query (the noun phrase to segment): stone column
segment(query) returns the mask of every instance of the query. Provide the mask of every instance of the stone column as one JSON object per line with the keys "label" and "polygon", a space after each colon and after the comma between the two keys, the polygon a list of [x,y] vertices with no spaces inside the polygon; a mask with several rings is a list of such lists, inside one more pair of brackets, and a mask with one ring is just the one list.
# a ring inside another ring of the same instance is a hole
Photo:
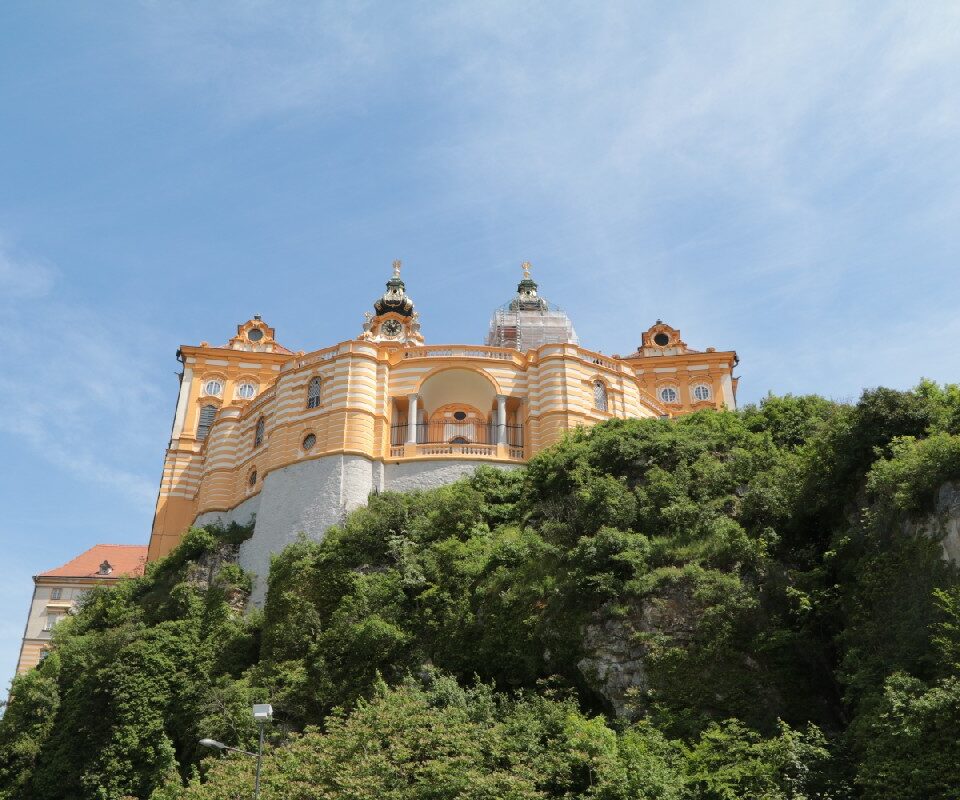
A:
{"label": "stone column", "polygon": [[497,395],[497,445],[507,445],[507,415],[506,406],[507,398],[503,395]]}
{"label": "stone column", "polygon": [[415,393],[408,396],[408,427],[406,444],[417,444],[417,436],[418,408],[419,396]]}

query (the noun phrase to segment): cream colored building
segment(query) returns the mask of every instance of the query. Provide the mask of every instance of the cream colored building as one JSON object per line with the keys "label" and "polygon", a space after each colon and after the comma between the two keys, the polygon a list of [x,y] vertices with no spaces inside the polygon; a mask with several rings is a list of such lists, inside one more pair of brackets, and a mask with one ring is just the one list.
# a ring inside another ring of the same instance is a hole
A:
{"label": "cream colored building", "polygon": [[149,550],[150,560],[167,555],[191,524],[255,520],[254,536],[241,547],[240,563],[259,577],[254,599],[261,600],[270,557],[302,533],[317,538],[375,491],[431,488],[458,479],[483,463],[511,469],[560,439],[565,431],[609,419],[668,416],[705,408],[735,407],[736,378],[731,377],[737,355],[731,351],[695,351],[684,345],[678,331],[659,322],[645,333],[636,352],[626,357],[608,356],[582,347],[568,316],[542,298],[526,264],[515,298],[495,312],[485,344],[427,345],[396,261],[393,275],[356,338],[310,352],[294,352],[276,342],[274,329],[257,316],[238,327],[236,335],[223,346],[182,346],[177,353],[184,370],[163,472]]}
{"label": "cream colored building", "polygon": [[141,545],[122,545],[98,544],[62,566],[34,576],[34,590],[17,667],[17,675],[25,672],[37,665],[49,648],[53,630],[87,590],[98,585],[108,585],[125,576],[143,574],[148,549]]}

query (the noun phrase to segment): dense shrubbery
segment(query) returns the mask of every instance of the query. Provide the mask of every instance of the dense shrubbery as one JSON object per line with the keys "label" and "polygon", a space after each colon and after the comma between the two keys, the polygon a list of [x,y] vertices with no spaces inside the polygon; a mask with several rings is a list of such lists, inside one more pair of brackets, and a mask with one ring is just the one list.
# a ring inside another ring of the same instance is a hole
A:
{"label": "dense shrubbery", "polygon": [[939,486],[960,476],[960,391],[924,383],[913,392],[869,391],[852,407],[812,397],[771,398],[738,414],[703,412],[678,420],[614,421],[576,433],[517,472],[480,469],[471,479],[426,494],[378,494],[319,543],[303,539],[274,559],[264,612],[241,613],[250,580],[228,558],[245,531],[196,531],[143,578],[92,595],[74,619],[57,631],[55,655],[13,685],[14,698],[0,727],[0,800],[234,798],[249,784],[250,765],[241,759],[203,760],[195,742],[207,735],[247,748],[254,742],[247,704],[268,697],[278,710],[265,770],[265,798],[573,798],[947,798],[959,795],[960,583],[935,538],[907,525],[908,517],[930,511]]}

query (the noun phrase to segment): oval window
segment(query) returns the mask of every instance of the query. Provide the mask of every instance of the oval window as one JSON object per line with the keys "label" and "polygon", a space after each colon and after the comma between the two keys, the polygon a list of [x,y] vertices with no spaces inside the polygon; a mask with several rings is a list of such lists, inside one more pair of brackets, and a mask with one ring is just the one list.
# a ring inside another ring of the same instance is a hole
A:
{"label": "oval window", "polygon": [[308,451],[312,449],[316,444],[317,438],[315,434],[311,433],[303,438],[302,444],[302,448],[304,451]]}
{"label": "oval window", "polygon": [[660,401],[667,403],[676,403],[679,396],[677,390],[672,387],[662,387],[659,392]]}

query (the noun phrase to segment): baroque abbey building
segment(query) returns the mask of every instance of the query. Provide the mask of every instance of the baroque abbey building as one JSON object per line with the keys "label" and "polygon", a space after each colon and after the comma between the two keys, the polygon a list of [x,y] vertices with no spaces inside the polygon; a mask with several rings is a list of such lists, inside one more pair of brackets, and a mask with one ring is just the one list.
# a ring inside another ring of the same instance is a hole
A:
{"label": "baroque abbey building", "polygon": [[240,565],[259,576],[253,599],[262,600],[270,555],[294,541],[301,532],[317,538],[375,491],[427,489],[455,481],[482,464],[513,468],[556,441],[568,430],[614,418],[675,416],[704,408],[736,407],[735,351],[693,350],[682,341],[679,331],[660,321],[645,331],[635,353],[611,357],[581,347],[569,317],[542,297],[527,264],[513,300],[494,313],[485,345],[426,345],[420,320],[395,262],[393,275],[356,338],[313,352],[293,352],[276,341],[275,331],[258,316],[238,326],[236,335],[223,346],[182,346],[176,354],[184,367],[147,556],[152,561],[169,553],[192,524],[256,521],[253,536],[240,547]]}

